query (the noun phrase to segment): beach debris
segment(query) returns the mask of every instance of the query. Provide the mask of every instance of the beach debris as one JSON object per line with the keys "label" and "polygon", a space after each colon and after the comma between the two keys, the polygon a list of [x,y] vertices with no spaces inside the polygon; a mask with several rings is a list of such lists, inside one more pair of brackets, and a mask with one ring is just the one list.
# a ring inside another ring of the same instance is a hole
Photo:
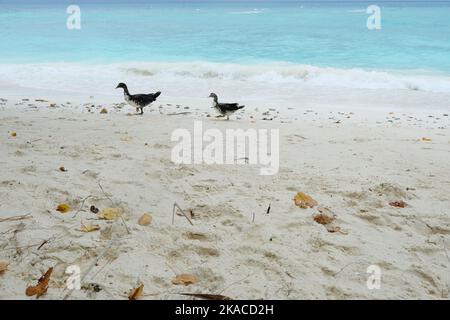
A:
{"label": "beach debris", "polygon": [[266,214],[269,214],[271,209],[271,203],[270,203],[267,209]]}
{"label": "beach debris", "polygon": [[400,208],[405,208],[407,205],[407,203],[402,200],[398,200],[400,201],[395,201],[389,202],[389,205],[393,207]]}
{"label": "beach debris", "polygon": [[320,213],[313,216],[314,221],[318,223],[323,225],[327,225],[334,221],[335,220],[334,216],[331,216],[327,214]]}
{"label": "beach debris", "polygon": [[32,296],[36,295],[36,299],[43,295],[47,292],[49,281],[54,267],[50,267],[44,275],[38,280],[38,284],[35,286],[31,286],[27,287],[26,292],[25,292],[27,296]]}
{"label": "beach debris", "polygon": [[59,171],[63,172],[67,172],[67,170],[64,166],[60,166],[62,167],[59,167]]}
{"label": "beach debris", "polygon": [[13,221],[18,221],[31,218],[33,217],[29,214],[27,214],[25,215],[13,216],[5,218],[0,218],[0,222]]}
{"label": "beach debris", "polygon": [[433,140],[431,138],[423,137],[420,139],[422,142],[429,142]]}
{"label": "beach debris", "polygon": [[178,274],[173,280],[172,278],[172,283],[175,285],[186,285],[194,284],[198,281],[196,277],[194,275],[188,274]]}
{"label": "beach debris", "polygon": [[183,211],[179,205],[175,202],[173,206],[172,222],[172,226],[174,224],[175,216],[175,214],[179,215],[178,213],[178,209],[182,214],[186,219],[187,219],[189,223],[193,226],[192,220],[191,219],[193,216],[192,210],[190,210],[190,214],[188,215]]}
{"label": "beach debris", "polygon": [[71,209],[69,205],[65,203],[61,203],[63,204],[59,204],[56,209],[58,211],[61,213],[66,213],[70,211]]}
{"label": "beach debris", "polygon": [[100,226],[99,225],[89,224],[83,224],[81,221],[81,229],[80,227],[79,231],[88,233],[91,232],[95,231],[100,230]]}
{"label": "beach debris", "polygon": [[298,192],[295,196],[293,200],[294,200],[295,205],[303,209],[310,208],[312,208],[318,205],[317,201],[315,200],[310,196],[302,192]]}
{"label": "beach debris", "polygon": [[100,114],[107,114],[108,112],[109,111],[105,108],[102,108],[100,112]]}
{"label": "beach debris", "polygon": [[2,261],[0,261],[0,275],[4,273],[5,273],[6,269],[7,270],[9,263]]}
{"label": "beach debris", "polygon": [[197,293],[199,294],[193,293],[180,293],[180,295],[190,296],[203,299],[206,300],[218,300],[216,301],[225,300],[232,300],[231,298],[223,295],[215,294],[205,294]]}
{"label": "beach debris", "polygon": [[135,300],[139,299],[142,295],[143,294],[144,284],[141,284],[140,286],[133,289],[131,291],[128,296],[128,299],[131,300]]}
{"label": "beach debris", "polygon": [[142,226],[146,226],[150,224],[152,221],[152,217],[149,213],[145,213],[139,218],[138,223],[138,224]]}
{"label": "beach debris", "polygon": [[99,211],[99,209],[93,205],[91,205],[90,208],[90,212],[95,213],[93,214],[97,214]]}
{"label": "beach debris", "polygon": [[106,208],[102,210],[98,217],[101,219],[108,220],[115,220],[121,216],[122,214],[122,210],[119,208]]}
{"label": "beach debris", "polygon": [[13,132],[10,133],[11,137],[16,137],[17,135],[17,133],[13,131]]}

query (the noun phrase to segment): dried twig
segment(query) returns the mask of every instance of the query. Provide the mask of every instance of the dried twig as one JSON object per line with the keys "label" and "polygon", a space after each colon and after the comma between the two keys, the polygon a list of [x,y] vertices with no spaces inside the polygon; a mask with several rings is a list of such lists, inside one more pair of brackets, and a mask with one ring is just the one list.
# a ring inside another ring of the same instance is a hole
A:
{"label": "dried twig", "polygon": [[191,220],[180,207],[176,202],[175,202],[173,206],[172,224],[173,226],[174,222],[176,210],[177,209],[181,212],[191,225],[193,226],[193,224]]}
{"label": "dried twig", "polygon": [[18,221],[32,218],[31,214],[25,214],[27,215],[22,215],[9,217],[5,218],[0,218],[0,222],[11,221]]}
{"label": "dried twig", "polygon": [[181,295],[190,296],[199,298],[207,300],[232,300],[231,298],[223,295],[209,294],[204,294],[186,293],[178,293]]}
{"label": "dried twig", "polygon": [[100,183],[101,182],[98,182],[98,186],[99,186],[102,192],[109,201],[110,201],[113,206],[114,206],[114,201],[107,195],[102,186]]}
{"label": "dried twig", "polygon": [[90,195],[88,196],[83,199],[81,204],[79,208],[75,213],[73,216],[74,219],[83,208],[86,201],[87,200],[92,197],[94,196]]}

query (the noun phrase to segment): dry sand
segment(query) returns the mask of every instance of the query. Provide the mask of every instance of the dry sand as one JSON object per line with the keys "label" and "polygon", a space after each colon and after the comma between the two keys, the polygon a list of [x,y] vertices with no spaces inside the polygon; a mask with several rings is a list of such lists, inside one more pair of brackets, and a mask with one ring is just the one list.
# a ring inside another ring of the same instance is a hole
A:
{"label": "dry sand", "polygon": [[[229,122],[207,116],[204,112],[170,116],[166,114],[193,111],[182,106],[166,105],[141,117],[125,115],[132,109],[108,106],[108,114],[100,114],[100,107],[95,105],[90,112],[75,110],[67,103],[48,108],[49,102],[4,100],[0,115],[0,219],[20,215],[30,215],[27,219],[16,221],[0,221],[0,260],[9,263],[8,269],[0,275],[0,299],[26,299],[25,292],[50,267],[54,267],[47,293],[43,299],[87,299],[126,299],[129,291],[141,283],[145,284],[142,299],[185,299],[184,292],[220,294],[236,299],[448,299],[450,287],[450,152],[449,117],[439,112],[420,114],[377,112],[299,111],[296,117],[282,117],[273,110],[247,111]],[[192,130],[194,120],[201,119],[207,128],[280,128],[280,170],[276,176],[260,176],[257,167],[245,165],[176,165],[171,162],[171,134],[177,127]],[[341,231],[332,233],[312,219],[318,208],[302,209],[294,205],[293,199],[298,191],[305,192],[337,216],[332,225]],[[80,265],[84,288],[71,292],[66,289],[66,266]],[[123,220],[110,221],[100,220],[88,209],[92,204],[99,208],[116,207],[123,209]],[[366,285],[369,265],[377,265],[381,270],[381,289],[369,290]],[[172,278],[181,273],[193,274],[199,281],[189,286],[173,285]],[[172,225],[172,209],[174,202],[193,214],[192,225],[182,216],[176,215]],[[138,218],[147,211],[154,218],[149,226],[138,226]],[[101,229],[90,233],[79,232],[82,223],[99,225]],[[68,203],[73,210],[65,214],[55,211],[59,203]],[[405,208],[393,208],[388,202],[402,200],[408,204]]]}

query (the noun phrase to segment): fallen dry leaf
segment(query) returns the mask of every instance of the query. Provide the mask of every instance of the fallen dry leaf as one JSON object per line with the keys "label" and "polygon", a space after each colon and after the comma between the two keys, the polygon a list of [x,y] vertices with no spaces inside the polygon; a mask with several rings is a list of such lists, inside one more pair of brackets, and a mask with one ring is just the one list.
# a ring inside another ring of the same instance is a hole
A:
{"label": "fallen dry leaf", "polygon": [[423,137],[422,136],[421,141],[425,142],[429,142],[433,140],[430,138]]}
{"label": "fallen dry leaf", "polygon": [[152,217],[149,213],[145,213],[139,218],[138,223],[138,224],[142,226],[146,226],[150,224],[152,221]]}
{"label": "fallen dry leaf", "polygon": [[108,112],[109,111],[105,108],[102,108],[100,112],[100,114],[107,114]]}
{"label": "fallen dry leaf", "polygon": [[115,220],[122,215],[122,210],[119,208],[106,208],[101,211],[101,213],[97,216],[101,219],[108,220]]}
{"label": "fallen dry leaf", "polygon": [[142,296],[143,292],[144,285],[142,283],[140,286],[135,288],[131,290],[130,294],[128,295],[128,299],[131,300],[136,300],[140,298]]}
{"label": "fallen dry leaf", "polygon": [[62,166],[58,169],[62,172],[67,172],[67,169],[64,167]]}
{"label": "fallen dry leaf", "polygon": [[82,222],[82,225],[79,231],[89,233],[87,232],[91,232],[95,231],[100,230],[100,226],[99,225],[87,224],[83,224]]}
{"label": "fallen dry leaf", "polygon": [[47,272],[38,280],[38,284],[35,286],[31,286],[27,287],[26,291],[26,295],[28,296],[32,296],[36,295],[37,299],[38,298],[43,295],[47,292],[49,282],[51,274],[53,270],[53,266],[47,270]]}
{"label": "fallen dry leaf", "polygon": [[407,203],[402,200],[399,201],[393,201],[388,204],[392,206],[392,207],[401,208],[405,208],[407,205]]}
{"label": "fallen dry leaf", "polygon": [[7,270],[9,263],[0,261],[0,274],[2,274]]}
{"label": "fallen dry leaf", "polygon": [[17,135],[17,133],[15,132],[11,132],[11,136],[14,137],[18,136]]}
{"label": "fallen dry leaf", "polygon": [[314,221],[320,224],[325,225],[326,225],[332,222],[335,218],[332,216],[325,214],[320,213],[322,214],[318,214],[314,216],[313,217]]}
{"label": "fallen dry leaf", "polygon": [[172,278],[172,283],[176,285],[188,285],[196,283],[198,281],[196,277],[190,274],[178,274],[173,280]]}
{"label": "fallen dry leaf", "polygon": [[71,209],[69,205],[64,203],[63,204],[59,204],[56,209],[58,211],[62,213],[66,213],[70,211]]}
{"label": "fallen dry leaf", "polygon": [[302,192],[298,192],[294,198],[294,202],[295,204],[296,205],[303,209],[309,208],[313,208],[314,206],[318,205],[317,200],[316,202],[313,198],[306,194]]}

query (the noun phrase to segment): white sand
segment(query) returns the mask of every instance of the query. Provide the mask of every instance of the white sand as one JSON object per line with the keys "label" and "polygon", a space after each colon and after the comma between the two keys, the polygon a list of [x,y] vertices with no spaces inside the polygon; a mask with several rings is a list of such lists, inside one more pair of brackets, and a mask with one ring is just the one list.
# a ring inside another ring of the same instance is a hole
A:
{"label": "white sand", "polygon": [[[71,106],[48,108],[49,102],[26,101],[15,107],[18,99],[10,99],[0,110],[0,218],[30,214],[32,219],[0,222],[0,260],[11,264],[0,278],[0,299],[25,299],[25,288],[34,283],[51,266],[55,267],[47,294],[40,299],[61,299],[67,294],[65,268],[73,264],[80,265],[85,286],[94,283],[102,287],[98,294],[88,289],[72,292],[69,299],[125,299],[129,291],[139,283],[144,283],[144,299],[184,299],[176,293],[187,292],[222,294],[235,299],[408,299],[415,298],[448,299],[450,287],[450,137],[450,119],[439,111],[416,113],[359,110],[309,111],[296,108],[296,117],[278,116],[274,110],[263,117],[264,108],[248,107],[242,118],[228,122],[206,117],[204,113],[168,116],[167,113],[193,111],[182,107],[164,105],[160,112],[148,112],[142,117],[125,115],[131,108],[116,113],[108,104],[109,114],[99,114],[99,107],[92,108],[92,113],[73,110]],[[176,165],[171,162],[171,134],[177,127],[192,130],[194,121],[200,119],[207,128],[280,128],[280,170],[277,176],[259,176],[257,167],[230,165]],[[331,233],[311,218],[317,209],[301,209],[295,206],[292,199],[298,191],[306,192],[337,215],[335,223],[344,233]],[[110,222],[99,220],[88,209],[92,205],[102,208],[113,206],[123,208],[128,233],[122,221]],[[370,264],[381,267],[381,289],[368,290],[366,269]],[[198,283],[186,287],[173,285],[171,279],[178,273],[191,273],[199,279]],[[172,207],[175,202],[194,214],[192,227],[184,217],[177,216],[172,226]],[[78,231],[81,221],[100,225],[101,231],[86,233]],[[145,212],[150,212],[154,219],[149,227],[138,226],[137,220]],[[59,203],[69,203],[73,210],[65,215],[54,210]],[[409,205],[402,209],[390,207],[389,201],[404,200]],[[90,265],[105,251],[92,270]],[[74,217],[86,197],[82,210]],[[68,172],[58,171],[63,165]],[[423,136],[432,141],[420,141]],[[272,121],[260,120],[275,117]],[[271,211],[265,214],[270,203]]]}

